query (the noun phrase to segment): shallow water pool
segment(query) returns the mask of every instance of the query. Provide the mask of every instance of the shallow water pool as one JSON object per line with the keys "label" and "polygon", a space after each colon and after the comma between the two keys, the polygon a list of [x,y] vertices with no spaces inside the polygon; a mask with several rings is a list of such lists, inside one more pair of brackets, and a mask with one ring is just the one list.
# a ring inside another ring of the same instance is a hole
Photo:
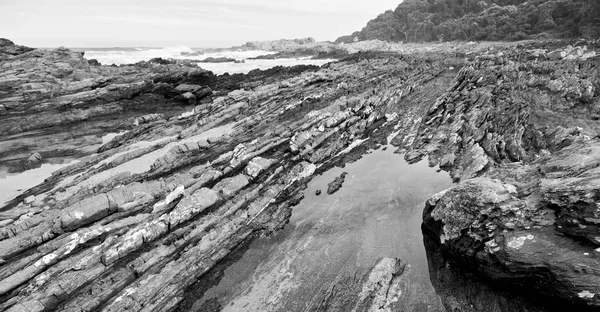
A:
{"label": "shallow water pool", "polygon": [[[373,151],[345,168],[333,168],[312,180],[305,191],[306,197],[293,209],[290,223],[282,230],[269,237],[255,239],[240,259],[228,267],[219,283],[210,289],[193,306],[192,311],[204,311],[208,301],[214,306],[215,301],[226,311],[300,311],[313,309],[322,299],[323,294],[342,277],[365,274],[382,257],[397,257],[408,263],[409,292],[402,297],[415,309],[426,311],[444,311],[443,307],[430,282],[426,256],[420,226],[424,202],[432,195],[451,186],[451,181],[447,173],[438,173],[435,168],[429,168],[426,161],[411,165],[406,163],[402,155],[394,154],[391,148],[386,151],[381,150]],[[343,172],[348,172],[342,189],[331,195],[326,194],[327,184]],[[317,190],[323,191],[320,196],[314,195]]]}

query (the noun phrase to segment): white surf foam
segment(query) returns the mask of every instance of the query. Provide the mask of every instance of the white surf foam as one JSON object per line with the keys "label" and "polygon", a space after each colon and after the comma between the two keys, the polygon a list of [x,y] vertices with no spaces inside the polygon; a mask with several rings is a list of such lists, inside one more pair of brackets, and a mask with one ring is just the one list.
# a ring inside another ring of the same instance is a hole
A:
{"label": "white surf foam", "polygon": [[259,56],[272,54],[276,52],[264,51],[228,51],[210,52],[196,51],[186,46],[175,46],[171,47],[150,49],[146,48],[103,50],[91,50],[85,51],[85,58],[98,60],[101,64],[106,65],[116,64],[117,65],[131,64],[141,61],[147,61],[153,58],[192,60],[200,61],[210,57],[215,58],[230,58],[244,62],[240,63],[229,62],[225,63],[207,63],[199,62],[198,65],[202,68],[213,71],[217,75],[225,73],[246,73],[254,69],[268,69],[276,66],[313,65],[322,65],[333,60],[312,60],[308,58],[279,59],[275,60],[253,60],[249,59]]}

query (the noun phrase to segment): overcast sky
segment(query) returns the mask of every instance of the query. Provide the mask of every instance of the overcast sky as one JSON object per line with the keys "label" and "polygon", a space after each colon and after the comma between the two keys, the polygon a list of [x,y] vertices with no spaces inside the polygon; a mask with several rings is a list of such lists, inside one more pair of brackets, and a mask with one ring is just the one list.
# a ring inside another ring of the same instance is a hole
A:
{"label": "overcast sky", "polygon": [[53,47],[58,46],[83,47],[142,46],[162,46],[185,45],[193,47],[225,47],[242,44],[248,41],[307,37],[311,36],[318,40],[332,40],[360,29],[370,20],[386,10],[395,8],[402,0],[186,0],[37,0],[0,0],[0,36],[10,39],[19,44],[36,47]]}

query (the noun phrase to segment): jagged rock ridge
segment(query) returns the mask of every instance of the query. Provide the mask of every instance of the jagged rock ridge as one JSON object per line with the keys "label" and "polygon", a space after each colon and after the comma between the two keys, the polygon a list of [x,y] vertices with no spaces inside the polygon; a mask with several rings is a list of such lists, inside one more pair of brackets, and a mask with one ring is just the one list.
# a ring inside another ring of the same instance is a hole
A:
{"label": "jagged rock ridge", "polygon": [[416,159],[428,155],[431,164],[437,164],[450,171],[453,177],[461,183],[429,200],[424,213],[424,231],[450,262],[474,267],[476,272],[500,285],[526,291],[556,303],[555,308],[564,309],[566,303],[575,304],[580,309],[597,309],[600,304],[600,276],[596,271],[600,249],[598,218],[598,144],[600,103],[598,85],[600,62],[598,57],[586,58],[579,48],[567,47],[547,54],[536,49],[525,51],[506,51],[479,56],[473,64],[463,68],[448,91],[436,101],[424,119],[408,159]]}
{"label": "jagged rock ridge", "polygon": [[[596,165],[597,125],[589,122],[598,114],[598,58],[583,48],[563,48],[559,51],[544,51],[535,46],[506,47],[484,52],[434,52],[411,55],[388,53],[360,53],[322,67],[271,71],[282,76],[264,77],[259,73],[218,77],[214,84],[218,94],[180,118],[139,117],[136,126],[78,162],[54,173],[51,178],[1,208],[0,251],[0,309],[10,311],[123,311],[171,311],[187,300],[189,287],[242,243],[280,228],[288,221],[293,206],[302,199],[305,185],[315,173],[356,158],[370,147],[386,143],[388,139],[412,161],[428,156],[431,163],[450,171],[460,185],[431,199],[425,211],[425,226],[447,257],[479,268],[482,274],[520,286],[533,280],[542,284],[526,293],[556,296],[564,304],[596,307],[597,303],[594,244],[597,231],[594,212]],[[377,282],[368,279],[348,289],[366,288],[364,296],[350,304],[366,311],[374,307],[400,307],[385,295],[403,271],[398,261],[387,259],[374,268]],[[191,85],[175,78],[154,91],[167,95],[174,91],[199,92],[205,84]],[[29,56],[53,61],[56,54],[71,55],[63,49],[49,52],[30,51],[0,64],[14,67]],[[566,257],[539,256],[531,252],[537,243],[558,245],[573,252]],[[332,291],[329,299],[319,303],[324,310],[345,302]],[[48,100],[18,101],[23,113]],[[534,269],[540,260],[545,260],[541,275],[520,264],[530,261]],[[19,83],[6,91],[5,96],[23,93]],[[51,100],[41,108],[52,116],[55,102]],[[22,125],[10,112],[0,118]],[[573,129],[556,127],[565,119],[571,121]],[[156,66],[148,63],[134,70],[143,71]],[[449,308],[457,301],[442,297]],[[469,62],[459,73],[453,67]],[[550,235],[558,228],[565,236]],[[95,107],[93,96],[85,105]],[[101,66],[101,71],[119,70]],[[558,214],[552,221],[550,210]],[[156,86],[156,79],[147,83]]]}
{"label": "jagged rock ridge", "polygon": [[[319,70],[301,73],[284,80],[258,84],[245,90],[235,90],[216,98],[185,117],[159,121],[149,117],[139,121],[137,127],[100,148],[97,155],[90,156],[53,174],[44,184],[29,191],[1,209],[10,213],[0,232],[0,269],[2,308],[8,311],[90,310],[172,310],[185,299],[187,288],[238,245],[253,236],[276,230],[288,221],[291,207],[301,199],[303,187],[316,171],[331,165],[348,152],[347,147],[360,138],[368,138],[377,128],[384,135],[393,131],[406,134],[414,127],[413,117],[425,111],[421,105],[397,105],[403,99],[431,92],[423,86],[440,78],[447,70],[442,57],[434,57],[431,62],[390,54],[358,55],[343,62],[330,64]],[[19,201],[34,195],[33,201]]]}

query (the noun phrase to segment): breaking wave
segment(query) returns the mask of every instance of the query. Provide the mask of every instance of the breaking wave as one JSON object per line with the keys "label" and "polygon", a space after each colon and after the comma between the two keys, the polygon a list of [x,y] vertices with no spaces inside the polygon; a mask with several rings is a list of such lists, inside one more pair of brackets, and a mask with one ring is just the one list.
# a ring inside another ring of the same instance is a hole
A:
{"label": "breaking wave", "polygon": [[272,60],[250,60],[249,58],[275,53],[266,51],[251,51],[231,50],[217,51],[195,50],[187,46],[172,46],[163,48],[126,48],[104,49],[90,49],[85,51],[85,58],[98,60],[101,64],[106,65],[117,64],[115,65],[132,64],[141,61],[147,61],[153,58],[176,59],[184,59],[200,61],[210,57],[215,58],[229,58],[244,62],[236,63],[231,62],[225,63],[207,63],[199,62],[198,65],[203,68],[212,71],[216,74],[231,73],[246,73],[254,69],[267,69],[277,66],[310,65],[322,65],[332,60],[311,60],[307,58],[282,59]]}

